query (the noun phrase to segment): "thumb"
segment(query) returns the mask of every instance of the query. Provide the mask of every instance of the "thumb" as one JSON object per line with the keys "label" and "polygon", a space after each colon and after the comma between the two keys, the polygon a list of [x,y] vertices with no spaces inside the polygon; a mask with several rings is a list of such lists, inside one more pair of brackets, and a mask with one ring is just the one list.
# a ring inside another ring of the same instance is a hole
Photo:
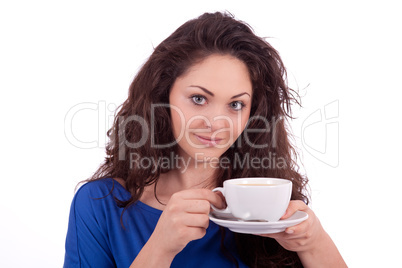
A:
{"label": "thumb", "polygon": [[282,220],[285,219],[289,218],[291,216],[297,211],[304,211],[308,209],[307,205],[302,201],[300,200],[291,200],[287,209],[285,213],[281,218]]}

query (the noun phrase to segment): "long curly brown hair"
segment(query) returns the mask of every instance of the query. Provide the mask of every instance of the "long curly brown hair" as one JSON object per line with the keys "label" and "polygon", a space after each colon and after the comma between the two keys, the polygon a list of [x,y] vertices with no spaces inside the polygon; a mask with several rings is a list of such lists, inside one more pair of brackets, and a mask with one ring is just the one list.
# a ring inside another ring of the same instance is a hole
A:
{"label": "long curly brown hair", "polygon": [[[237,20],[229,13],[207,13],[185,23],[159,45],[142,67],[131,84],[128,98],[119,108],[113,126],[108,132],[110,140],[106,148],[106,160],[88,181],[96,180],[106,177],[120,178],[124,180],[126,188],[131,194],[131,199],[118,202],[126,208],[139,200],[146,186],[156,185],[160,175],[175,167],[157,166],[149,169],[130,164],[130,156],[134,155],[156,159],[169,156],[178,150],[172,132],[169,105],[169,96],[171,88],[176,79],[185,73],[191,66],[213,54],[230,55],[244,62],[248,68],[253,88],[253,95],[250,119],[245,130],[238,139],[220,158],[233,160],[225,168],[221,167],[216,177],[216,185],[222,185],[225,180],[238,177],[278,177],[293,181],[292,200],[302,200],[308,204],[306,190],[307,178],[300,174],[296,159],[297,152],[290,142],[290,134],[285,126],[291,115],[291,107],[293,103],[299,104],[297,93],[287,86],[286,71],[278,52],[263,38],[256,36],[247,24]],[[299,267],[301,263],[296,253],[285,250],[273,239],[251,235],[235,234],[239,254],[243,261],[251,267]],[[243,159],[266,159],[266,164],[251,167],[245,163]]]}

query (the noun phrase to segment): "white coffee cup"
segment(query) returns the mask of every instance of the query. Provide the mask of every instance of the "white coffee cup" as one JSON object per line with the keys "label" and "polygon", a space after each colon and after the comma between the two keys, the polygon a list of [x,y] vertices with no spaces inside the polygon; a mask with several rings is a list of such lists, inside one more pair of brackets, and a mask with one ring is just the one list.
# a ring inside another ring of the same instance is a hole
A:
{"label": "white coffee cup", "polygon": [[285,213],[290,201],[292,190],[292,182],[288,180],[276,178],[269,178],[256,177],[252,178],[240,178],[227,180],[223,182],[223,187],[218,187],[212,190],[222,192],[226,200],[227,205],[226,209],[220,210],[213,207],[213,209],[219,213],[230,213],[235,217],[244,220],[255,220],[278,221]]}

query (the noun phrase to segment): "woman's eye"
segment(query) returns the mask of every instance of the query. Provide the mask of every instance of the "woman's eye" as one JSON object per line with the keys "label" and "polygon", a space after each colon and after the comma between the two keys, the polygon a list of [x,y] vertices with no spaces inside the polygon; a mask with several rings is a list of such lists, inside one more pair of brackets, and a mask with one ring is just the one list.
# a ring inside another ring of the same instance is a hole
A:
{"label": "woman's eye", "polygon": [[194,102],[194,104],[198,105],[202,105],[206,103],[206,101],[205,97],[204,97],[200,95],[196,95],[191,97],[193,102]]}
{"label": "woman's eye", "polygon": [[230,108],[232,108],[232,109],[237,111],[242,110],[245,105],[241,102],[240,101],[237,101],[230,103]]}

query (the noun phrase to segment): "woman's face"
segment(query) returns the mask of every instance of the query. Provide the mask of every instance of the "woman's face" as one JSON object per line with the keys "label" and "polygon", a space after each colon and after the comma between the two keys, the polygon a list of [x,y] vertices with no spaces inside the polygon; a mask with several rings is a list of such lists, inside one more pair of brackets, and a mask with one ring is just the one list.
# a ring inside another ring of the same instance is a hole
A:
{"label": "woman's face", "polygon": [[179,146],[179,153],[181,157],[191,157],[196,160],[205,162],[216,161],[236,140],[244,129],[249,118],[252,96],[252,86],[247,67],[243,62],[231,56],[225,55],[212,55],[194,65],[183,75],[177,78],[171,89],[169,100],[171,111],[173,134]]}

